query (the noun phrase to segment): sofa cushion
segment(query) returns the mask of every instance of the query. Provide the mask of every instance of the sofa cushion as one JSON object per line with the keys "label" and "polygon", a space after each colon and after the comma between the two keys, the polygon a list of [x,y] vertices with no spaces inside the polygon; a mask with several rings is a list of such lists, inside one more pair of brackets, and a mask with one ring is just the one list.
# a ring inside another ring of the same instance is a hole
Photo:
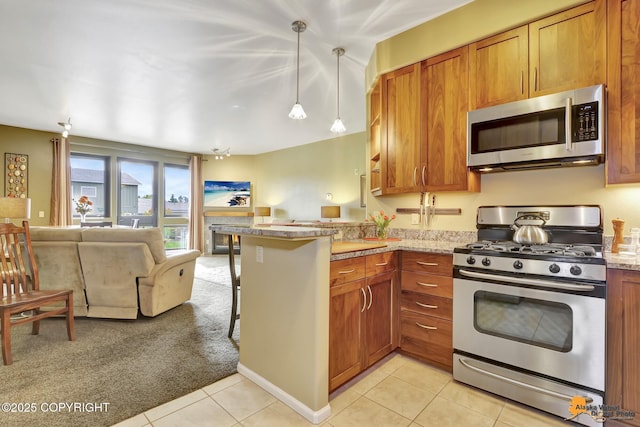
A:
{"label": "sofa cushion", "polygon": [[35,241],[71,241],[78,242],[82,241],[82,235],[83,229],[79,228],[61,227],[37,227],[30,226],[30,234],[32,242]]}
{"label": "sofa cushion", "polygon": [[152,228],[141,228],[137,229],[129,228],[90,228],[82,230],[82,241],[87,242],[142,242],[147,244],[156,263],[163,263],[166,259],[166,255],[164,245],[164,238],[159,228],[154,227]]}

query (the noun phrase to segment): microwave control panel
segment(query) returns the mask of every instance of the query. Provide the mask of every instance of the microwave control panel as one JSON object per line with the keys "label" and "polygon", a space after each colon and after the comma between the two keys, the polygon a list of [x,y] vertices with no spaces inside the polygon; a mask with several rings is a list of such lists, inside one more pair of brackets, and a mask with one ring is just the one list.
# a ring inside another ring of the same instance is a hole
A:
{"label": "microwave control panel", "polygon": [[598,130],[599,126],[598,119],[598,102],[583,103],[585,104],[574,105],[572,108],[572,115],[573,138],[574,142],[597,140],[599,134]]}

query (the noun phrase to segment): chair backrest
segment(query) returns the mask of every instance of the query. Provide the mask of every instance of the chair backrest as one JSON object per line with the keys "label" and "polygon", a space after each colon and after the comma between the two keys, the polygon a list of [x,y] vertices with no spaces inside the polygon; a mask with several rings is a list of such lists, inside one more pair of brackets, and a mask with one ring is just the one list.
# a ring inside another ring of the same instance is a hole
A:
{"label": "chair backrest", "polygon": [[3,253],[0,257],[0,275],[2,282],[2,296],[16,295],[33,290],[39,290],[39,279],[37,267],[31,245],[31,241],[28,221],[23,221],[22,227],[9,223],[0,223],[0,245]]}
{"label": "chair backrest", "polygon": [[110,221],[92,221],[90,222],[81,222],[80,225],[82,227],[112,227],[112,222]]}

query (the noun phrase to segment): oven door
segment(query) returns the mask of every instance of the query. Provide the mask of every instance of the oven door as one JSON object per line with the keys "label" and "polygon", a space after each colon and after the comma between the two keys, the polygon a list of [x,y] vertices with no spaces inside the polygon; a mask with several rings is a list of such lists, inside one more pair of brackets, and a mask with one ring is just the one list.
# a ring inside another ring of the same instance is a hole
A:
{"label": "oven door", "polygon": [[455,350],[508,365],[515,368],[598,390],[604,392],[605,350],[605,299],[577,294],[573,291],[554,291],[455,277],[454,281],[453,300],[453,345]]}

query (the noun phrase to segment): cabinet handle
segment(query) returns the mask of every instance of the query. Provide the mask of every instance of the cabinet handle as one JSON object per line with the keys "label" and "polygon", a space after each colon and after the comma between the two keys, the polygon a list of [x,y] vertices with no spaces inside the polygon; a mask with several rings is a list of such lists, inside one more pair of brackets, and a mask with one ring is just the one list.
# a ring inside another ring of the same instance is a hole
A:
{"label": "cabinet handle", "polygon": [[538,76],[537,67],[534,67],[534,91],[537,91],[538,89]]}
{"label": "cabinet handle", "polygon": [[426,186],[426,180],[425,176],[426,172],[426,167],[424,164],[422,167],[422,171],[421,175],[422,185],[425,186]]}
{"label": "cabinet handle", "polygon": [[413,180],[414,186],[418,186],[417,178],[418,166],[414,167],[413,178]]}
{"label": "cabinet handle", "polygon": [[367,311],[368,310],[371,308],[372,302],[372,294],[371,287],[369,286],[367,286],[369,293],[369,303],[367,307]]}
{"label": "cabinet handle", "polygon": [[438,307],[439,306],[435,305],[424,304],[416,301],[415,303],[419,306],[422,307],[432,309],[437,309]]}
{"label": "cabinet handle", "polygon": [[415,283],[421,286],[430,287],[438,287],[438,285],[436,284],[427,283],[419,282],[419,281]]}
{"label": "cabinet handle", "polygon": [[364,311],[366,307],[366,294],[364,290],[364,288],[360,288],[362,292],[363,296],[363,305],[361,311],[361,313],[364,312]]}
{"label": "cabinet handle", "polygon": [[351,270],[342,271],[338,271],[338,274],[347,274],[352,273],[356,270],[355,269],[351,269]]}
{"label": "cabinet handle", "polygon": [[425,266],[436,266],[440,265],[438,263],[426,262],[421,261],[417,261],[416,260],[417,264]]}
{"label": "cabinet handle", "polygon": [[437,330],[438,328],[433,326],[429,326],[423,325],[418,322],[415,322],[416,325],[421,328],[429,330]]}
{"label": "cabinet handle", "polygon": [[374,265],[379,266],[384,266],[388,265],[388,262],[383,262],[385,263],[377,263]]}
{"label": "cabinet handle", "polygon": [[521,70],[521,77],[520,82],[521,90],[521,94],[524,94],[524,71]]}

